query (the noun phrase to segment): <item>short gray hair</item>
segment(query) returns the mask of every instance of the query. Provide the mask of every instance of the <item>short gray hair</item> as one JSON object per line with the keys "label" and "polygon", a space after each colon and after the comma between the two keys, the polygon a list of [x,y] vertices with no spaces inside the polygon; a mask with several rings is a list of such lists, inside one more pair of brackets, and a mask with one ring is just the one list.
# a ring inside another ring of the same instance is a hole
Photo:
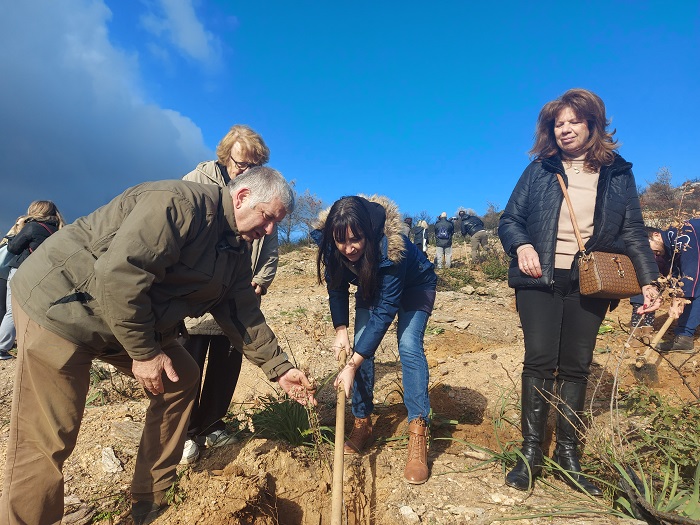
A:
{"label": "short gray hair", "polygon": [[247,188],[250,192],[249,206],[253,207],[259,203],[264,202],[264,203],[271,202],[275,197],[279,198],[288,214],[293,213],[295,201],[294,193],[290,185],[278,171],[266,166],[252,167],[228,182],[228,186],[229,190],[232,195],[237,191],[243,188]]}

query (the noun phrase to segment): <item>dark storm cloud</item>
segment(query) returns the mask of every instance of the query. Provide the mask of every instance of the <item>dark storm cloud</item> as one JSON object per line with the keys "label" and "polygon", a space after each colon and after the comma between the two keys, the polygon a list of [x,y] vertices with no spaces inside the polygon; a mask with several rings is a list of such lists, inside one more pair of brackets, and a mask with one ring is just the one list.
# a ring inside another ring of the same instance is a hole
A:
{"label": "dark storm cloud", "polygon": [[180,177],[200,161],[214,155],[204,144],[200,129],[184,115],[152,104],[140,90],[138,57],[125,54],[110,43],[106,24],[112,14],[101,1],[65,0],[58,2],[25,0],[5,3],[0,21],[0,69],[2,76],[0,95],[0,156],[3,171],[0,195],[0,226],[5,232],[33,199],[50,199],[55,201],[68,220],[89,213],[128,187],[143,181]]}

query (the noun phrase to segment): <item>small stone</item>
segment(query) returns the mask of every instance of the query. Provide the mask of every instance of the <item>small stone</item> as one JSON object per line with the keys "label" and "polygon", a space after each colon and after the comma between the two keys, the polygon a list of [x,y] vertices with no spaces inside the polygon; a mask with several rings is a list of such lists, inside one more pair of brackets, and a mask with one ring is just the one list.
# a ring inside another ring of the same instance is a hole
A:
{"label": "small stone", "polygon": [[69,495],[64,497],[64,506],[77,505],[81,503],[81,501],[79,497],[73,494]]}
{"label": "small stone", "polygon": [[121,421],[115,421],[111,423],[109,435],[119,441],[119,442],[135,448],[139,445],[145,424],[128,419]]}
{"label": "small stone", "polygon": [[115,455],[112,447],[106,447],[102,449],[102,466],[104,471],[108,473],[114,473],[119,472],[124,470],[121,463]]}
{"label": "small stone", "polygon": [[467,457],[481,461],[484,461],[489,459],[492,457],[488,454],[477,450],[468,450],[463,452],[463,454]]}
{"label": "small stone", "polygon": [[449,370],[447,366],[441,366],[439,369],[440,375],[445,376],[449,374]]}
{"label": "small stone", "polygon": [[400,508],[400,513],[406,523],[420,523],[420,518],[418,515],[410,506],[405,505]]}
{"label": "small stone", "polygon": [[472,285],[469,285],[462,287],[459,291],[464,294],[471,295],[475,293],[475,289]]}
{"label": "small stone", "polygon": [[465,330],[470,326],[471,322],[466,320],[462,320],[454,323],[455,327],[461,330]]}
{"label": "small stone", "polygon": [[506,498],[507,497],[503,495],[498,493],[493,493],[495,494],[491,494],[491,500],[496,503],[502,503]]}
{"label": "small stone", "polygon": [[86,525],[91,522],[95,512],[94,508],[83,503],[77,510],[71,513],[64,515],[61,521],[62,524],[67,525]]}

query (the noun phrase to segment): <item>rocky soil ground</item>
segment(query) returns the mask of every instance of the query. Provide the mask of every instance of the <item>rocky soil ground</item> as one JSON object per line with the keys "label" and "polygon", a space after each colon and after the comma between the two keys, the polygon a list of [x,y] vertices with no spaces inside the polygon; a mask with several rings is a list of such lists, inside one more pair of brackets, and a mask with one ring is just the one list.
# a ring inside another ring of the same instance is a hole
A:
{"label": "rocky soil ground", "polygon": [[[407,425],[401,400],[400,374],[394,330],[387,335],[377,355],[375,443],[364,455],[345,459],[344,524],[373,525],[412,523],[455,524],[486,524],[507,520],[517,523],[553,523],[602,524],[623,523],[617,518],[596,514],[596,503],[586,501],[551,476],[529,493],[521,493],[503,485],[503,469],[483,449],[498,450],[519,438],[517,428],[507,421],[518,422],[517,404],[523,345],[513,294],[503,281],[489,281],[475,273],[477,284],[439,293],[426,335],[426,348],[431,374],[431,402],[435,413],[430,452],[431,476],[425,485],[413,486],[403,482]],[[292,447],[282,441],[266,439],[244,431],[235,445],[206,450],[198,463],[182,469],[173,504],[155,524],[330,524],[333,445],[325,443],[312,447]],[[147,402],[134,383],[123,375],[96,379],[75,452],[65,465],[66,523],[78,524],[95,522],[128,524],[128,491]],[[281,344],[299,365],[320,381],[337,367],[329,347],[333,337],[324,288],[315,283],[314,251],[309,249],[282,255],[277,278],[263,301],[263,309]],[[603,430],[610,425],[609,405],[615,377],[623,388],[639,381],[653,383],[657,389],[688,398],[687,390],[665,360],[655,359],[640,372],[635,370],[633,352],[623,347],[627,336],[618,324],[629,320],[630,308],[624,303],[608,315],[609,331],[599,337],[589,395],[593,400],[594,423]],[[231,407],[232,427],[275,389],[258,369],[246,362]],[[0,362],[0,461],[4,461],[15,360]],[[316,415],[322,428],[335,426],[335,392],[327,386],[320,390]],[[700,355],[670,357],[697,391]],[[554,509],[580,508],[584,503],[593,512],[561,517],[546,517]],[[353,418],[347,406],[345,427],[349,428]],[[455,265],[466,265],[458,256]]]}

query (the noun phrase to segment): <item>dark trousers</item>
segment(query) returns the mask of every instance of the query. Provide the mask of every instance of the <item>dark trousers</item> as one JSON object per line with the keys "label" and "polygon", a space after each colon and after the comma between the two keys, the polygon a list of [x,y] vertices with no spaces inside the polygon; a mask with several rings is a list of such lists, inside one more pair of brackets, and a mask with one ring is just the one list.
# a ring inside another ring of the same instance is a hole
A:
{"label": "dark trousers", "polygon": [[[225,424],[222,420],[227,414],[240,373],[242,362],[242,353],[232,348],[229,339],[222,335],[190,335],[184,345],[186,349],[199,365],[200,375],[201,393],[197,393],[188,429],[188,438],[211,433],[225,428]],[[209,356],[206,371],[203,369],[208,352]]]}
{"label": "dark trousers", "polygon": [[553,288],[516,289],[516,302],[524,334],[525,348],[523,375],[541,379],[554,379],[557,371],[559,381],[568,381],[576,383],[586,383],[589,373],[598,332],[611,300],[590,298],[580,295],[578,280],[570,280],[570,270],[555,270]]}

